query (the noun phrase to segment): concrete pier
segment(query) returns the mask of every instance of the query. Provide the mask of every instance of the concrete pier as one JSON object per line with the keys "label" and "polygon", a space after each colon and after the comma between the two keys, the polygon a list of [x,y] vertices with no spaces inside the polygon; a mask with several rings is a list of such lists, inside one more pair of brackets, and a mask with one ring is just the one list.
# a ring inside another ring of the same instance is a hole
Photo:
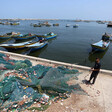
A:
{"label": "concrete pier", "polygon": [[[73,80],[73,79],[68,82],[71,85],[76,84],[78,83],[81,87],[88,95],[84,95],[76,94],[72,93],[70,98],[66,99],[66,100],[51,104],[51,106],[45,111],[48,112],[112,112],[112,94],[111,96],[112,88],[111,84],[112,82],[112,71],[108,70],[101,69],[101,70],[98,76],[94,85],[87,85],[84,83],[83,82],[84,80],[88,80],[90,76],[91,72],[89,72],[90,68],[90,67],[83,66],[67,63],[54,61],[40,58],[28,56],[26,55],[17,54],[9,52],[1,51],[0,52],[0,53],[9,54],[11,59],[20,60],[29,59],[32,63],[34,65],[40,64],[48,66],[54,66],[52,67],[59,66],[63,66],[70,67],[80,70],[78,71],[83,73],[80,75],[79,76],[77,82]],[[35,104],[32,106],[36,106],[36,104]]]}
{"label": "concrete pier", "polygon": [[[15,53],[3,51],[0,51],[0,53],[9,54],[12,58],[17,60],[18,59],[19,60],[28,59],[35,65],[39,63],[40,62],[41,63],[52,64],[53,65],[54,64],[60,66],[62,66],[73,67],[77,69],[89,71],[90,69],[90,67],[84,66],[73,64],[62,62],[50,60],[36,57],[29,56],[27,55],[23,55]],[[112,71],[108,70],[101,69],[100,72],[101,73],[108,75],[112,75]]]}

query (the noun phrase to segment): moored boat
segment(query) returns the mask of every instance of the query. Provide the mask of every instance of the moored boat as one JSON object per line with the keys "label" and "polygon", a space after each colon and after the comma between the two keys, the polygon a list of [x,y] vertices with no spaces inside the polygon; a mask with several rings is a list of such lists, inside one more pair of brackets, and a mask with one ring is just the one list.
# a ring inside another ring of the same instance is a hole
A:
{"label": "moored boat", "polygon": [[34,27],[41,27],[43,25],[39,24],[33,24]]}
{"label": "moored boat", "polygon": [[42,48],[48,44],[48,42],[46,41],[39,41],[35,43],[30,45],[26,45],[25,47],[30,48],[30,52],[41,49]]}
{"label": "moored boat", "polygon": [[42,39],[42,37],[46,39],[47,40],[54,38],[58,35],[56,34],[55,34],[52,32],[50,32],[50,33],[42,35],[36,35],[41,41]]}
{"label": "moored boat", "polygon": [[0,44],[0,47],[3,47],[10,50],[11,49],[20,49],[25,48],[26,45],[30,45],[35,43],[39,41],[39,40],[40,39],[36,38],[30,41],[20,43],[8,44]]}
{"label": "moored boat", "polygon": [[16,36],[11,37],[17,40],[24,40],[34,38],[37,36],[34,34],[29,33],[27,34],[23,34],[25,35],[21,34],[17,36]]}
{"label": "moored boat", "polygon": [[66,24],[66,27],[70,27],[70,24]]}
{"label": "moored boat", "polygon": [[7,33],[3,35],[0,35],[0,39],[8,39],[12,37],[15,37],[21,34],[18,32],[19,33],[12,32],[8,33]]}
{"label": "moored boat", "polygon": [[72,26],[74,27],[72,28],[76,28],[80,25],[76,24]]}
{"label": "moored boat", "polygon": [[[0,44],[6,43],[12,41],[10,40],[15,40],[16,39],[9,38],[7,39],[2,39],[0,42]],[[14,43],[16,41],[12,42]]]}
{"label": "moored boat", "polygon": [[102,37],[102,41],[101,39],[100,41],[93,44],[91,44],[92,48],[92,51],[105,51],[109,46],[110,42],[109,37]]}
{"label": "moored boat", "polygon": [[102,35],[102,38],[108,38],[111,42],[112,40],[112,34],[106,33]]}
{"label": "moored boat", "polygon": [[19,22],[10,22],[10,25],[19,25],[21,23]]}
{"label": "moored boat", "polygon": [[112,27],[112,23],[108,23],[107,26],[108,27]]}
{"label": "moored boat", "polygon": [[50,24],[46,24],[46,27],[50,27],[52,25]]}
{"label": "moored boat", "polygon": [[57,23],[53,24],[53,26],[60,26],[58,25],[60,24]]}
{"label": "moored boat", "polygon": [[104,37],[108,38],[112,37],[110,36],[112,35],[105,32],[106,33],[102,35],[102,39]]}
{"label": "moored boat", "polygon": [[92,49],[92,51],[104,51],[109,47],[110,41],[106,42],[105,42],[102,40],[99,41],[99,42],[92,44],[91,43]]}
{"label": "moored boat", "polygon": [[12,38],[8,38],[10,39],[6,39],[2,41],[0,41],[0,44],[6,44],[10,43],[11,44],[15,43],[16,40]]}

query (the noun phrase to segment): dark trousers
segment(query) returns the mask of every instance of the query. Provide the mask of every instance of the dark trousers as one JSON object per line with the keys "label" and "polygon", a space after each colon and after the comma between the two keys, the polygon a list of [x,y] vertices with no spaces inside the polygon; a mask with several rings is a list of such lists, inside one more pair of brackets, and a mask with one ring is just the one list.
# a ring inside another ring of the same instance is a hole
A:
{"label": "dark trousers", "polygon": [[95,72],[93,71],[90,77],[89,82],[93,79],[92,85],[93,84],[94,84],[96,79],[99,72]]}

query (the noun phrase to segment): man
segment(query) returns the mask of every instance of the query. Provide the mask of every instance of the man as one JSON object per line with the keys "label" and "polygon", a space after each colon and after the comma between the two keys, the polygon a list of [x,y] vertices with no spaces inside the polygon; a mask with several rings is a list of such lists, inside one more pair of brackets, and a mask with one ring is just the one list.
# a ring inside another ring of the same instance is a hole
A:
{"label": "man", "polygon": [[100,60],[99,58],[96,58],[95,64],[93,68],[91,68],[92,72],[92,73],[89,80],[86,82],[90,83],[93,78],[93,80],[92,84],[94,84],[96,79],[101,67]]}

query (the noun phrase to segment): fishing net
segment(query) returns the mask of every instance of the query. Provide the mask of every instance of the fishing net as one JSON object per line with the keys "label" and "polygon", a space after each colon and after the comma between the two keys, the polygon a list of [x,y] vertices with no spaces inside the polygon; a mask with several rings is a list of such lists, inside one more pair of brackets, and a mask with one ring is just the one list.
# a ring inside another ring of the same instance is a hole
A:
{"label": "fishing net", "polygon": [[84,91],[83,91],[78,83],[72,84],[74,85],[69,85],[68,82],[69,80],[73,80],[77,81],[78,79],[78,77],[77,77],[80,73],[75,69],[71,69],[61,66],[54,68],[46,66],[40,65],[32,66],[32,63],[28,60],[12,60],[8,55],[2,54],[0,52],[0,63],[1,61],[0,68],[0,110],[6,111],[13,110],[15,109],[19,111],[24,110],[32,105],[33,103],[38,102],[43,105],[47,105],[51,99],[55,99],[54,101],[58,100],[54,98],[58,96],[58,99],[63,98],[61,99],[69,97],[67,95],[74,91],[74,93],[86,94],[85,93]]}

